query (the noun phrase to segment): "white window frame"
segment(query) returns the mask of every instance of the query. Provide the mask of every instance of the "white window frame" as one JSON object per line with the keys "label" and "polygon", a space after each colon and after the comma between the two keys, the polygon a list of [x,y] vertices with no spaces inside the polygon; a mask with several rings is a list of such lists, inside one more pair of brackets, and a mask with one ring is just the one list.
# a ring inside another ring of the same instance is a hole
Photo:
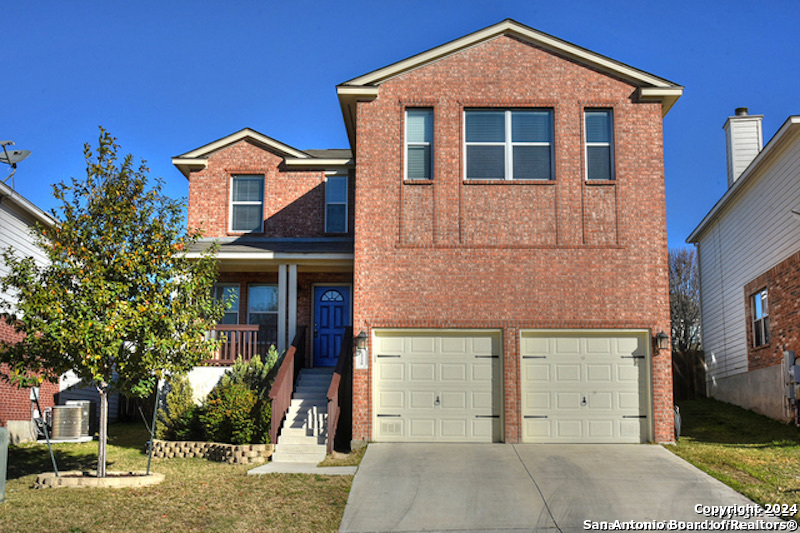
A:
{"label": "white window frame", "polygon": [[[264,175],[254,174],[236,174],[231,176],[229,186],[230,195],[229,216],[228,227],[230,232],[235,233],[264,233],[264,202],[265,192]],[[261,208],[261,224],[259,230],[242,230],[233,228],[234,212],[234,206],[243,206],[245,205],[259,205]],[[261,200],[257,202],[255,201],[234,201],[234,183],[236,179],[261,180],[262,184],[261,189]]]}
{"label": "white window frame", "polygon": [[[616,180],[614,138],[614,113],[612,108],[585,108],[583,113],[584,151],[584,155],[585,181],[612,181]],[[588,142],[588,132],[586,122],[587,113],[594,112],[602,112],[608,113],[610,120],[610,141],[606,142]],[[610,179],[589,178],[589,147],[608,147],[609,153]]]}
{"label": "white window frame", "polygon": [[[554,128],[554,109],[545,107],[543,108],[478,108],[464,109],[464,118],[462,126],[463,146],[463,164],[465,180],[480,180],[501,181],[514,180],[513,171],[513,147],[518,146],[548,146],[550,153],[550,178],[519,178],[520,180],[543,181],[555,181],[554,140],[555,135]],[[489,178],[468,178],[467,173],[467,146],[504,146],[505,168],[505,175],[503,179]],[[504,111],[505,140],[501,142],[466,142],[466,115],[472,111]],[[550,142],[514,142],[512,135],[512,113],[516,111],[546,111],[550,113],[551,121]]]}
{"label": "white window frame", "polygon": [[[768,289],[765,288],[752,295],[751,299],[753,338],[753,346],[757,348],[769,344],[769,308]],[[757,316],[756,310],[757,306],[756,302],[761,299],[761,306],[762,312],[761,316]],[[757,342],[759,330],[761,334],[762,343],[758,344]]]}
{"label": "white window frame", "polygon": [[[348,203],[349,197],[349,176],[347,175],[337,174],[337,175],[326,176],[325,192],[324,223],[325,233],[331,233],[340,234],[347,233],[349,229],[349,207]],[[328,225],[328,205],[345,205],[344,218],[344,231],[330,231]],[[343,202],[339,201],[334,202],[329,200],[328,195],[328,183],[333,179],[340,179],[344,180],[345,186],[345,199]]]}
{"label": "white window frame", "polygon": [[[434,175],[433,137],[433,132],[434,131],[430,131],[431,141],[415,142],[408,141],[408,117],[409,111],[425,111],[430,114],[431,120],[431,128],[433,129],[434,115],[433,108],[429,107],[408,107],[405,111],[404,138],[404,179],[411,181],[421,181],[432,180]],[[429,154],[430,162],[429,160],[430,175],[425,178],[409,178],[408,173],[409,168],[408,161],[408,154],[410,146],[426,146],[430,147]]]}
{"label": "white window frame", "polygon": [[[230,310],[226,309],[225,314],[235,313],[237,321],[232,324],[240,324],[240,318],[239,314],[241,298],[241,288],[239,283],[214,283],[214,297],[215,301],[218,301],[217,296],[217,290],[227,288],[235,288],[237,292],[234,302]],[[220,324],[224,324],[221,321]]]}

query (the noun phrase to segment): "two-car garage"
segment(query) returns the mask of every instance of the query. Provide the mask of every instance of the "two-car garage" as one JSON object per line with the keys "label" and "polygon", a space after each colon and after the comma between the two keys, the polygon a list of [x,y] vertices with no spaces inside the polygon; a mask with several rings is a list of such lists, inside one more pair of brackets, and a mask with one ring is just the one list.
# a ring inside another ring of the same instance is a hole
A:
{"label": "two-car garage", "polygon": [[504,412],[515,414],[519,421],[521,442],[603,443],[646,442],[652,440],[649,331],[645,330],[523,330],[519,331],[518,377],[504,373],[503,331],[499,330],[406,330],[374,329],[372,342],[373,380],[373,439],[385,442],[498,442],[504,440],[504,425],[517,422],[504,419]]}

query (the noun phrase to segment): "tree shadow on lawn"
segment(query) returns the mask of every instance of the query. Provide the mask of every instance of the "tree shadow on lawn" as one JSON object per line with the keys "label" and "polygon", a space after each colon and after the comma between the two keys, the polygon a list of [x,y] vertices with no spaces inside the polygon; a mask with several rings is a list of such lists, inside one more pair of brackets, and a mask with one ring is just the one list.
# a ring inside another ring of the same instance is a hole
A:
{"label": "tree shadow on lawn", "polygon": [[[25,444],[20,446],[10,446],[8,452],[7,479],[11,480],[30,475],[53,471],[52,461],[46,444]],[[149,439],[149,434],[143,424],[126,423],[109,424],[109,434],[108,438],[109,454],[107,461],[108,470],[113,470],[114,460],[114,451],[112,447],[121,448],[123,453],[145,455],[146,444]],[[94,441],[83,443],[63,443],[53,444],[53,451],[59,472],[71,470],[95,470],[97,466],[98,443],[96,434]]]}
{"label": "tree shadow on lawn", "polygon": [[704,442],[725,445],[745,445],[750,448],[800,447],[800,429],[793,425],[783,423],[731,404],[708,398],[701,398],[697,400],[679,402],[682,421],[681,438],[686,437],[700,443]]}

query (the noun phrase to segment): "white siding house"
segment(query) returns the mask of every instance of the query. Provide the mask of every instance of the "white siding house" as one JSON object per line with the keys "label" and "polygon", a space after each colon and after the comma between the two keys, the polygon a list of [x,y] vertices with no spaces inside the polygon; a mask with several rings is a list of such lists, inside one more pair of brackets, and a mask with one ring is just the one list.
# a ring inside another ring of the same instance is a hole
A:
{"label": "white siding house", "polygon": [[[748,115],[746,110],[737,110],[737,116],[729,118],[725,126],[728,144],[729,189],[686,240],[697,245],[700,273],[702,318],[707,369],[707,392],[712,396],[779,419],[787,419],[789,415],[784,397],[784,378],[780,359],[768,364],[752,364],[753,340],[748,337],[750,296],[744,288],[800,250],[800,217],[792,212],[800,210],[800,116],[791,116],[765,147],[761,150],[761,117]],[[792,346],[778,346],[776,338],[769,350],[777,353]]]}

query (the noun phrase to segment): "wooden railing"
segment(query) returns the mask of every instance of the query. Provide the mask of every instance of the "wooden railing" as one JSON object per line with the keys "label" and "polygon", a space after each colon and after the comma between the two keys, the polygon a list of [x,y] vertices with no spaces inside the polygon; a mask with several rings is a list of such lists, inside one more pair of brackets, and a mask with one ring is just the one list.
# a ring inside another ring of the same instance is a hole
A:
{"label": "wooden railing", "polygon": [[269,394],[272,406],[271,413],[270,443],[277,443],[278,432],[290,405],[297,377],[302,367],[305,356],[305,326],[299,326],[296,335],[284,357],[279,370]]}
{"label": "wooden railing", "polygon": [[352,385],[353,332],[352,327],[348,327],[345,331],[336,368],[327,393],[328,404],[327,415],[327,453],[330,454],[333,450],[339,427],[340,420],[350,423],[349,416],[352,403],[351,383]]}
{"label": "wooden railing", "polygon": [[259,325],[225,325],[221,324],[212,328],[209,332],[209,338],[221,341],[219,349],[212,357],[204,362],[206,364],[220,366],[231,366],[239,356],[247,362],[256,355],[265,355],[269,346],[258,342]]}

